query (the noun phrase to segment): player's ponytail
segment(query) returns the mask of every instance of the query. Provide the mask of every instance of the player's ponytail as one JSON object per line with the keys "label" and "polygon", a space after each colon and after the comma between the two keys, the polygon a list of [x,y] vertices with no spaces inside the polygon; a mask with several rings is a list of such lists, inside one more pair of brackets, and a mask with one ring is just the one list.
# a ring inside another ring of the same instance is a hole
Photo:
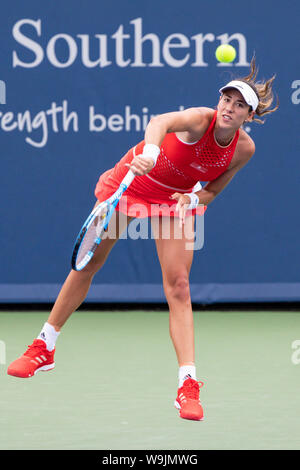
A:
{"label": "player's ponytail", "polygon": [[[256,94],[259,99],[259,103],[257,108],[254,114],[260,117],[274,112],[278,109],[279,105],[279,101],[277,96],[277,102],[275,107],[271,108],[274,100],[274,94],[272,88],[274,80],[276,76],[274,74],[270,79],[263,81],[256,81],[258,70],[256,63],[255,56],[253,56],[250,66],[251,71],[248,76],[237,79],[246,82],[254,90]],[[259,123],[264,123],[264,121],[254,116],[253,120]]]}

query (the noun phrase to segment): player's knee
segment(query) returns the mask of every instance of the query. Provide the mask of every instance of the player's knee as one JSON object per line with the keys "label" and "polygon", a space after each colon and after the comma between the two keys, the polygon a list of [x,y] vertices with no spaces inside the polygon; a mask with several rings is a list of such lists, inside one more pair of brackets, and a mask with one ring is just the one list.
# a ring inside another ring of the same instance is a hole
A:
{"label": "player's knee", "polygon": [[167,297],[171,300],[175,300],[183,302],[186,302],[190,300],[190,295],[189,280],[187,274],[183,273],[180,273],[175,276],[170,280],[168,281],[166,289],[167,291]]}
{"label": "player's knee", "polygon": [[97,272],[101,269],[104,264],[105,260],[98,262],[92,258],[90,262],[80,271],[82,277],[90,278],[92,279]]}

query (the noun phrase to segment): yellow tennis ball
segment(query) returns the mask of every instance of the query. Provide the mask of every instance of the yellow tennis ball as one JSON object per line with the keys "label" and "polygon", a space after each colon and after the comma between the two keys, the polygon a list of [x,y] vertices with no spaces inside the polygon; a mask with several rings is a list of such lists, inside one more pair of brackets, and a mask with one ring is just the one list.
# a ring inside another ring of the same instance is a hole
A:
{"label": "yellow tennis ball", "polygon": [[219,62],[228,63],[233,62],[236,56],[236,51],[234,47],[228,44],[223,44],[218,47],[215,54],[217,59]]}

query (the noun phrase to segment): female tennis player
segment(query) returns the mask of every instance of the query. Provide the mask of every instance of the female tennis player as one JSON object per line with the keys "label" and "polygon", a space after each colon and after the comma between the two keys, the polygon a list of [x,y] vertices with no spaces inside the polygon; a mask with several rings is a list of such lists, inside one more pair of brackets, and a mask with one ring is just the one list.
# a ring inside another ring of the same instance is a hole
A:
{"label": "female tennis player", "polygon": [[[131,149],[116,165],[101,176],[95,190],[97,204],[111,196],[118,187],[129,168],[137,175],[126,192],[126,205],[121,201],[110,222],[116,229],[116,236],[109,235],[102,240],[92,259],[82,271],[71,270],[60,292],[47,321],[38,336],[23,355],[8,367],[8,374],[18,377],[30,377],[40,370],[49,370],[54,368],[55,343],[61,329],[71,314],[79,307],[86,297],[94,275],[103,265],[116,241],[133,217],[140,217],[136,210],[137,204],[145,208],[152,222],[156,222],[156,246],[162,272],[163,286],[169,309],[170,335],[174,345],[179,367],[179,385],[175,405],[181,417],[193,420],[203,420],[203,412],[199,390],[203,383],[197,380],[195,362],[193,316],[189,286],[189,275],[193,258],[193,250],[187,248],[187,243],[191,243],[193,226],[187,221],[194,221],[195,213],[202,214],[204,210],[228,184],[236,174],[251,158],[255,151],[254,142],[242,128],[247,121],[264,122],[259,118],[275,111],[279,106],[271,107],[274,99],[272,88],[274,77],[262,82],[256,82],[257,69],[253,58],[250,73],[247,77],[231,81],[221,88],[219,101],[216,109],[197,107],[178,112],[167,113],[154,117],[147,126],[144,140]],[[170,235],[167,239],[162,234],[165,223],[170,224]],[[155,206],[162,210],[157,216],[151,209]],[[199,181],[207,182],[203,188],[196,185]]]}

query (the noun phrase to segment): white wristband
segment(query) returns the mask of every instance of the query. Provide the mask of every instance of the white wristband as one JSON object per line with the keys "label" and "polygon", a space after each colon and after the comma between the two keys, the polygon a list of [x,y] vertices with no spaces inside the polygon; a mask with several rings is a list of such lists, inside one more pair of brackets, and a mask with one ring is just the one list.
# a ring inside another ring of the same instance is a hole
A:
{"label": "white wristband", "polygon": [[197,208],[197,207],[199,203],[199,197],[194,193],[185,193],[183,194],[190,197],[190,203],[187,209],[189,210]]}
{"label": "white wristband", "polygon": [[160,149],[157,145],[153,144],[145,144],[143,151],[143,154],[140,156],[147,158],[151,158],[153,161],[155,166],[158,157],[160,153]]}

